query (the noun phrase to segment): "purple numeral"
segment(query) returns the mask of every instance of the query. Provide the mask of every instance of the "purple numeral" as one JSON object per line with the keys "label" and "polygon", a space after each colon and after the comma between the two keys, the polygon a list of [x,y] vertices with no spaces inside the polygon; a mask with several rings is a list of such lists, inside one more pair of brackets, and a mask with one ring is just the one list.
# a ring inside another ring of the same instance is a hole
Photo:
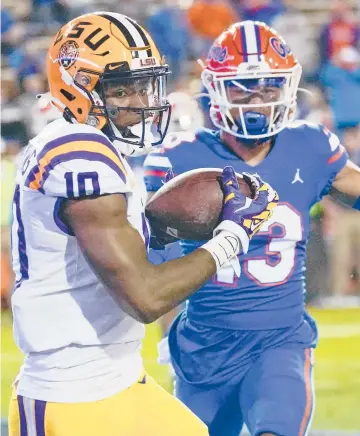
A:
{"label": "purple numeral", "polygon": [[26,250],[26,244],[24,227],[21,214],[20,203],[20,186],[16,185],[13,202],[14,200],[15,207],[16,219],[18,223],[18,228],[17,232],[18,240],[18,247],[19,255],[20,271],[21,277],[16,282],[15,287],[18,288],[21,284],[23,280],[29,280],[29,267],[28,258]]}
{"label": "purple numeral", "polygon": [[[99,177],[97,172],[93,171],[94,172],[86,172],[78,173],[77,176],[78,192],[78,196],[80,197],[88,195],[100,195]],[[66,189],[68,198],[74,198],[74,176],[73,172],[67,172],[63,175],[66,181]],[[91,180],[92,184],[92,194],[87,193],[85,183],[86,180]]]}

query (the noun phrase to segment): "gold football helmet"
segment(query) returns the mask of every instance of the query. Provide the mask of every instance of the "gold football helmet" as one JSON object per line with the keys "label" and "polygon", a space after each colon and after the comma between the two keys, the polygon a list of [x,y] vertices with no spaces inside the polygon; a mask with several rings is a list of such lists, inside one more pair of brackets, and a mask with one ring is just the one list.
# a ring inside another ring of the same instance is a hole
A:
{"label": "gold football helmet", "polygon": [[153,146],[161,143],[166,133],[170,115],[170,106],[166,98],[166,77],[169,71],[151,37],[141,26],[129,17],[115,13],[96,12],[76,18],[60,29],[49,48],[47,60],[47,70],[52,103],[62,112],[65,119],[73,123],[85,123],[100,129],[114,142],[120,147],[122,153],[128,155],[137,155],[149,150]]}

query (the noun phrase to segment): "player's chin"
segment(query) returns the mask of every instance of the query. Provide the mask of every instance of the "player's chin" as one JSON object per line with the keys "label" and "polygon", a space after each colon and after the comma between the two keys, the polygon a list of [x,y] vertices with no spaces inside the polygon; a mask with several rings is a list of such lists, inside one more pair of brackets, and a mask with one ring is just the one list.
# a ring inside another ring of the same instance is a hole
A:
{"label": "player's chin", "polygon": [[130,119],[124,119],[113,121],[115,125],[119,130],[120,131],[125,131],[126,129],[130,129],[134,126],[140,124],[142,120],[141,117],[137,118],[133,118],[133,117]]}

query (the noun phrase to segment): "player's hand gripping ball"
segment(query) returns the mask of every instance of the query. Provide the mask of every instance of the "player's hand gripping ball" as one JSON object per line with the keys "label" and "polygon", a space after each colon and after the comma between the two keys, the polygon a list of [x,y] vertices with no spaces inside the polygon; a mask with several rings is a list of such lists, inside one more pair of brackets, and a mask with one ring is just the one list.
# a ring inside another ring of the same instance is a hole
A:
{"label": "player's hand gripping ball", "polygon": [[[226,217],[222,216],[227,210],[224,205],[224,195],[221,169],[197,169],[182,174],[171,179],[160,188],[149,201],[146,207],[146,216],[150,223],[152,231],[156,238],[160,240],[168,240],[168,236],[181,239],[204,241],[212,238],[214,229]],[[237,174],[237,181],[241,192],[250,200],[259,197],[260,190],[265,191],[268,185],[264,184],[260,179],[252,176]],[[249,235],[255,233],[255,220],[252,231],[250,226]],[[254,208],[250,214],[258,215]],[[268,194],[261,194],[261,201]],[[260,210],[258,205],[256,211]],[[261,223],[257,222],[259,228]]]}
{"label": "player's hand gripping ball", "polygon": [[253,198],[245,197],[239,193],[239,187],[238,180],[232,167],[224,167],[222,178],[224,197],[224,203],[223,210],[221,214],[221,221],[234,221],[244,229],[250,240],[259,230],[264,221],[268,220],[277,204],[279,199],[277,192],[268,184],[263,181],[258,175],[252,175],[245,172],[241,174],[242,178],[255,194]]}

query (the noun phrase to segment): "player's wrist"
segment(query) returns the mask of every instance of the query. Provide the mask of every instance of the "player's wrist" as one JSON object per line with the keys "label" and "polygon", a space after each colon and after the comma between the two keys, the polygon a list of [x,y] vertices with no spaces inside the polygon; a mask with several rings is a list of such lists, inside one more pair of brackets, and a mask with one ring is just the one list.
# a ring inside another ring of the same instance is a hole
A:
{"label": "player's wrist", "polygon": [[239,278],[241,271],[239,261],[237,256],[242,250],[241,242],[239,238],[231,232],[223,230],[215,236],[201,247],[209,252],[212,256],[215,262],[216,266],[216,270],[218,271],[227,264],[230,264],[234,268],[235,273]]}
{"label": "player's wrist", "polygon": [[246,254],[248,251],[250,238],[246,231],[239,225],[233,221],[229,220],[223,220],[214,230],[213,235],[216,236],[222,232],[228,232],[236,236],[240,242],[241,246],[242,252]]}

